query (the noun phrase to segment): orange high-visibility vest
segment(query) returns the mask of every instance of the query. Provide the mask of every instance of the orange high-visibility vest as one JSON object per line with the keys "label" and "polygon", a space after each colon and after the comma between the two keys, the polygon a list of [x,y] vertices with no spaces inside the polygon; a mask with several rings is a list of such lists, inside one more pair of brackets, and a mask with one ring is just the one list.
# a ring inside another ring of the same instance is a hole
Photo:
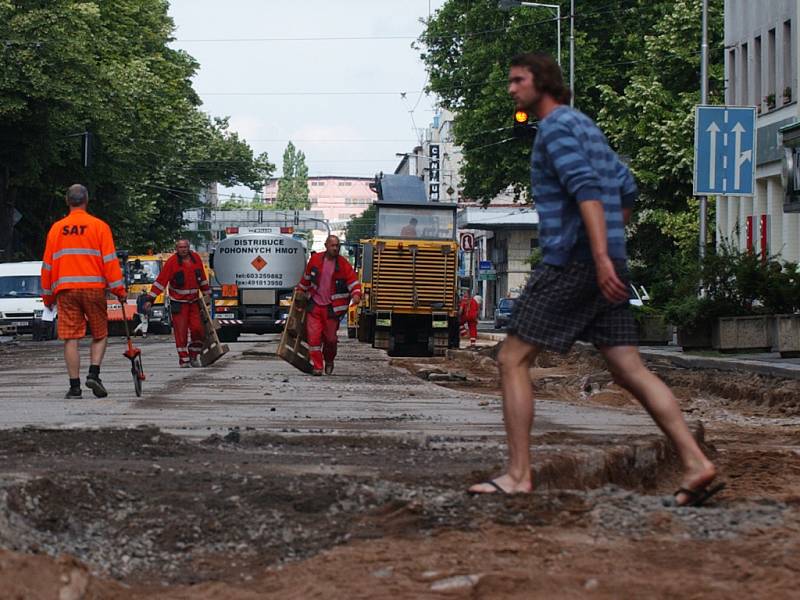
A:
{"label": "orange high-visibility vest", "polygon": [[41,274],[42,297],[45,305],[52,305],[58,292],[66,289],[89,288],[109,289],[117,295],[125,292],[123,276],[117,257],[112,234],[109,226],[103,221],[88,214],[85,210],[73,208],[69,215],[55,223],[48,233]]}

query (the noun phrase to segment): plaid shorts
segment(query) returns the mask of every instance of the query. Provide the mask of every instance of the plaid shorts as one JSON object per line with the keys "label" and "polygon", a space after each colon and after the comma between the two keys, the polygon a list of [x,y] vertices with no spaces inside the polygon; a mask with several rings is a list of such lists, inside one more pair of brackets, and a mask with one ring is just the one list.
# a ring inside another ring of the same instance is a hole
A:
{"label": "plaid shorts", "polygon": [[[508,331],[528,343],[533,344],[543,349],[564,353],[568,352],[576,340],[583,340],[598,346],[615,346],[636,345],[638,341],[636,325],[627,301],[613,304],[605,299],[598,287],[594,264],[574,262],[561,267],[540,263],[531,274],[525,289],[519,300],[515,302],[509,322]],[[619,278],[628,286],[630,279],[625,262],[614,262]]]}
{"label": "plaid shorts", "polygon": [[98,340],[107,337],[108,329],[106,293],[104,289],[94,288],[82,289],[69,289],[58,292],[57,296],[58,312],[58,337],[63,340],[84,338],[86,331],[87,320],[94,340]]}

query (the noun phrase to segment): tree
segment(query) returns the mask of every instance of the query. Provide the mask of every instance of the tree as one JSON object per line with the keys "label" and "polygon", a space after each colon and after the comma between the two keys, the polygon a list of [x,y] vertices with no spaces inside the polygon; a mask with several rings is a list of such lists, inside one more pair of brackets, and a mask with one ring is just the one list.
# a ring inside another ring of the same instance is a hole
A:
{"label": "tree", "polygon": [[[107,0],[103,2],[0,0],[0,103],[0,249],[5,250],[5,258],[40,256],[48,226],[65,213],[64,191],[71,183],[85,182],[90,190],[90,210],[113,225],[118,245],[133,251],[169,246],[181,229],[183,211],[199,203],[199,192],[213,182],[259,188],[274,168],[265,154],[255,158],[249,146],[228,128],[228,119],[213,119],[199,110],[200,101],[190,84],[198,66],[191,56],[168,46],[174,26],[167,13],[167,0]],[[84,168],[80,142],[83,131],[92,133],[93,144],[90,167]],[[16,209],[23,215],[19,225],[13,229],[11,217]]]}
{"label": "tree", "polygon": [[[576,107],[597,121],[613,146],[630,164],[642,192],[630,246],[635,265],[656,265],[660,254],[673,251],[677,242],[685,243],[688,236],[674,237],[677,222],[685,224],[692,220],[691,189],[693,107],[699,100],[700,0],[617,0],[598,7],[587,2],[579,3],[576,19]],[[448,0],[429,22],[418,44],[429,74],[429,90],[439,95],[443,106],[455,112],[454,137],[465,153],[462,173],[465,196],[487,202],[510,185],[519,193],[530,192],[530,146],[510,139],[513,104],[506,93],[507,63],[519,51],[554,48],[556,26],[548,9],[518,8],[506,13],[498,10],[495,0],[474,0],[468,3]],[[719,99],[722,92],[723,0],[711,0],[709,24],[711,99]],[[562,14],[569,14],[569,1],[561,0]],[[648,270],[645,277],[655,277],[654,271]]]}
{"label": "tree", "polygon": [[310,206],[308,183],[308,169],[306,165],[304,153],[296,148],[290,140],[283,156],[283,173],[279,181],[278,190],[275,206],[277,210],[308,210]]}
{"label": "tree", "polygon": [[[698,203],[692,196],[692,175],[694,156],[694,107],[700,100],[698,75],[700,58],[697,52],[697,41],[700,37],[701,6],[697,0],[675,0],[653,25],[652,34],[645,36],[641,59],[633,67],[629,83],[621,90],[600,86],[602,105],[597,120],[621,155],[627,156],[640,188],[640,199],[630,249],[639,278],[645,280],[658,278],[663,254],[678,251],[687,256],[694,254],[697,246],[699,215]],[[709,101],[714,104],[724,100],[724,72],[721,52],[724,38],[723,7],[722,2],[711,2],[709,6],[709,44],[712,51],[709,67]],[[713,205],[710,212],[708,238],[713,241]]]}
{"label": "tree", "polygon": [[344,236],[347,242],[357,242],[362,239],[367,239],[375,236],[376,230],[376,206],[373,204],[366,209],[361,215],[353,218],[347,224]]}
{"label": "tree", "polygon": [[[510,186],[519,194],[530,191],[530,144],[514,140],[511,134],[514,106],[507,93],[508,62],[512,56],[522,51],[538,50],[556,52],[556,22],[551,10],[543,8],[520,7],[507,12],[499,11],[496,0],[477,0],[467,3],[456,0],[448,0],[428,23],[417,44],[429,75],[429,90],[440,96],[442,105],[455,113],[454,138],[464,151],[463,179],[465,196],[487,202]],[[651,26],[670,3],[665,0],[654,2],[635,0],[619,0],[595,9],[589,2],[576,17],[576,46],[579,59],[576,63],[577,107],[595,119],[601,104],[599,83],[620,91],[627,83],[632,60],[641,54],[642,38],[640,32]],[[563,14],[569,14],[569,0],[560,0]]]}

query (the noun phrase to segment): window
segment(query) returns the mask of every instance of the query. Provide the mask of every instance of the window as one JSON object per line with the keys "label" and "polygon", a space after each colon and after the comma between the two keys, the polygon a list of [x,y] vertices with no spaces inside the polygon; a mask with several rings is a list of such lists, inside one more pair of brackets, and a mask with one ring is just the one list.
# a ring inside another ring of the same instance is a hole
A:
{"label": "window", "polygon": [[324,182],[320,181],[312,181],[311,184],[311,186],[323,186],[324,184]]}
{"label": "window", "polygon": [[769,30],[767,44],[767,79],[766,83],[767,89],[766,88],[767,94],[776,94],[776,31],[774,28]]}
{"label": "window", "polygon": [[737,70],[736,59],[736,53],[735,49],[731,49],[728,53],[728,70],[727,93],[727,102],[732,105],[736,105],[737,90],[736,86],[738,82],[736,75]]}
{"label": "window", "polygon": [[783,56],[783,91],[784,96],[788,90],[789,96],[791,99],[794,86],[794,76],[792,56],[792,30],[791,21],[787,20],[783,25],[783,38],[782,42]]}
{"label": "window", "polygon": [[751,104],[751,99],[749,83],[749,67],[748,60],[749,62],[748,44],[744,43],[741,47],[741,91],[740,95],[741,103],[745,105]]}
{"label": "window", "polygon": [[754,40],[753,49],[753,89],[756,106],[761,106],[763,101],[767,103],[767,110],[775,109],[775,101],[774,97],[769,99],[762,95],[762,83],[761,79],[762,73],[762,64],[761,37],[757,36]]}
{"label": "window", "polygon": [[437,209],[410,205],[406,207],[378,207],[378,235],[382,237],[413,239],[455,240],[455,211],[451,209]]}
{"label": "window", "polygon": [[6,276],[0,277],[0,297],[5,298],[30,297],[39,297],[42,293],[39,275],[18,275],[16,276]]}
{"label": "window", "polygon": [[342,187],[347,186],[352,186],[352,182],[348,181],[339,181],[338,184],[338,186]]}

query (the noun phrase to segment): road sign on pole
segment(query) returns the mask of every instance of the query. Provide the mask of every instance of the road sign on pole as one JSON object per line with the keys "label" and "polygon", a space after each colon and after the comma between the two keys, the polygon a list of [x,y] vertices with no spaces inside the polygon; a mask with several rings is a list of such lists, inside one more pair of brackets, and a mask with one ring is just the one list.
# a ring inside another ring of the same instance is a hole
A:
{"label": "road sign on pole", "polygon": [[695,135],[694,195],[739,196],[749,196],[754,194],[756,146],[756,107],[712,106],[696,106]]}
{"label": "road sign on pole", "polygon": [[460,233],[460,246],[462,251],[467,252],[473,252],[475,243],[474,234],[468,232]]}

